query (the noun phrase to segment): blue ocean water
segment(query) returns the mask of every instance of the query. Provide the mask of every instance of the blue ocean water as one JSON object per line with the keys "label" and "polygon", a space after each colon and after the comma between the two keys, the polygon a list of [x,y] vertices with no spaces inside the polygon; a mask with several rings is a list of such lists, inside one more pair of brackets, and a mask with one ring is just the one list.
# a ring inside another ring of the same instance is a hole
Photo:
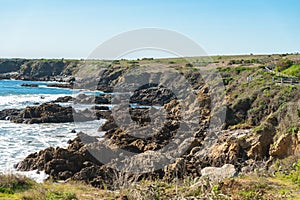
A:
{"label": "blue ocean water", "polygon": [[[75,123],[45,124],[19,124],[11,123],[10,121],[0,120],[0,172],[11,172],[16,173],[16,172],[13,166],[30,154],[48,147],[50,146],[57,147],[55,146],[66,147],[68,139],[73,139],[77,134],[70,131],[74,129],[78,131],[88,132],[92,134],[98,134],[97,129],[105,120],[99,120],[87,122]],[[46,87],[46,85],[54,82],[38,82],[14,80],[0,80],[0,110],[11,108],[22,108],[55,100],[59,97],[70,95],[76,95],[77,92],[70,89],[62,88],[52,88]],[[31,177],[39,181],[45,178],[42,173],[38,174],[34,173],[26,173]],[[38,84],[40,87],[21,87],[23,83],[28,84]]]}
{"label": "blue ocean water", "polygon": [[[0,80],[0,110],[11,108],[23,108],[27,106],[34,105],[38,103],[42,103],[52,101],[56,99],[61,96],[72,95],[73,91],[69,89],[63,88],[52,88],[45,86],[50,83],[56,83],[54,82],[35,82],[31,81],[9,80]],[[38,84],[39,87],[22,87],[21,84]]]}
{"label": "blue ocean water", "polygon": [[[0,80],[0,96],[29,94],[62,94],[66,95],[68,94],[72,94],[72,90],[63,88],[54,88],[46,87],[46,85],[52,83],[57,83],[55,82],[43,82],[31,81],[11,80]],[[22,87],[21,84],[36,84],[40,87]]]}

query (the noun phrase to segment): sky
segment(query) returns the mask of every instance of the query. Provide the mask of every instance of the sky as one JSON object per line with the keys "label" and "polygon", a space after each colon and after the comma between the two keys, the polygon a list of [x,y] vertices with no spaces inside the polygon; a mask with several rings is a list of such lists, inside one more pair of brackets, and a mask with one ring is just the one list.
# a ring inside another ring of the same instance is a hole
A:
{"label": "sky", "polygon": [[159,28],[175,31],[186,36],[198,44],[210,55],[249,54],[295,53],[300,51],[300,1],[296,0],[187,0],[125,0],[41,0],[0,0],[0,58],[71,58],[82,59],[87,58],[95,48],[116,35],[129,31],[142,28]]}

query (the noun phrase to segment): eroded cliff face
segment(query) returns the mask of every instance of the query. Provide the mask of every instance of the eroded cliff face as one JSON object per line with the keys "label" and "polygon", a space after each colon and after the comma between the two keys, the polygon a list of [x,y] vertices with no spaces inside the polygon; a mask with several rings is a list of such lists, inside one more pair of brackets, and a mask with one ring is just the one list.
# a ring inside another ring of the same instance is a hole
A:
{"label": "eroded cliff face", "polygon": [[0,74],[2,78],[11,78],[29,80],[50,80],[57,76],[71,76],[78,63],[77,61],[52,60],[36,60],[16,59],[0,59]]}
{"label": "eroded cliff face", "polygon": [[27,60],[21,59],[0,59],[0,73],[7,73],[14,72],[18,72],[23,64],[27,62]]}

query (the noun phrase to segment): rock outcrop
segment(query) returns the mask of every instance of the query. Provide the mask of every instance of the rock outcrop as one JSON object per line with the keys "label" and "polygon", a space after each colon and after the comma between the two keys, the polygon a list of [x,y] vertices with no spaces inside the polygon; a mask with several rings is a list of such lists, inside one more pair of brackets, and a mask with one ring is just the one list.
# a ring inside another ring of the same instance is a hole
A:
{"label": "rock outcrop", "polygon": [[73,122],[75,117],[77,121],[87,121],[92,120],[94,119],[92,113],[88,111],[89,112],[77,112],[71,107],[63,107],[57,104],[50,103],[46,103],[39,106],[29,106],[27,107],[17,115],[11,116],[10,115],[10,120],[15,123],[26,123],[30,124],[39,123],[58,123]]}
{"label": "rock outcrop", "polygon": [[17,116],[21,113],[22,109],[6,109],[1,111],[0,112],[0,120],[9,120]]}
{"label": "rock outcrop", "polygon": [[278,139],[270,149],[270,154],[273,158],[277,158],[282,159],[292,155],[296,155],[300,150],[300,132],[296,133],[298,134],[285,134],[281,135]]}
{"label": "rock outcrop", "polygon": [[[72,75],[79,64],[78,61],[74,61],[54,60],[56,59],[50,60],[43,59],[37,60],[15,59],[0,59],[0,78],[10,79],[11,78],[23,80],[29,80],[36,81],[34,80],[49,81],[56,81],[73,82],[74,78],[65,79]],[[57,76],[61,76],[58,79]]]}
{"label": "rock outcrop", "polygon": [[52,87],[67,88],[72,89],[73,88],[73,84],[65,83],[67,84],[47,84],[47,87]]}
{"label": "rock outcrop", "polygon": [[55,100],[51,102],[55,103],[64,103],[68,102],[73,101],[73,97],[71,96],[65,96],[63,97],[59,97]]}
{"label": "rock outcrop", "polygon": [[22,87],[38,87],[38,84],[21,84]]}
{"label": "rock outcrop", "polygon": [[69,145],[67,149],[57,147],[57,148],[50,147],[37,153],[30,154],[26,159],[16,165],[16,169],[24,171],[36,170],[40,171],[44,170],[48,174],[54,179],[59,180],[65,180],[70,179],[79,181],[85,181],[91,184],[96,187],[103,187],[105,183],[111,183],[108,185],[112,185],[113,171],[108,169],[92,156],[81,141],[81,138],[85,138],[85,144],[89,142],[97,142],[98,140],[83,134],[84,133],[79,133],[77,137],[73,140],[69,141]]}
{"label": "rock outcrop", "polygon": [[22,65],[26,62],[28,61],[24,59],[0,59],[0,73],[4,73],[17,72],[19,69],[20,71],[21,65]]}

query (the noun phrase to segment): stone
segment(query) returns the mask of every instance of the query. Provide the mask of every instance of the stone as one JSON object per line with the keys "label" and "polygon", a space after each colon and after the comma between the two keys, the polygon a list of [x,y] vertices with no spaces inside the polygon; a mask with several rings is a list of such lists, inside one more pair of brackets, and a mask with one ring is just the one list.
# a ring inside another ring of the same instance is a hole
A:
{"label": "stone", "polygon": [[282,159],[291,155],[295,155],[300,149],[299,145],[300,143],[299,139],[300,137],[300,132],[296,133],[298,134],[285,134],[281,135],[277,141],[275,143],[270,149],[270,154],[273,158],[277,158]]}
{"label": "stone", "polygon": [[234,166],[235,165],[230,164],[226,164],[221,167],[206,167],[201,170],[202,177],[205,177],[213,181],[221,180],[225,178],[230,178],[236,176],[237,176],[238,173]]}

